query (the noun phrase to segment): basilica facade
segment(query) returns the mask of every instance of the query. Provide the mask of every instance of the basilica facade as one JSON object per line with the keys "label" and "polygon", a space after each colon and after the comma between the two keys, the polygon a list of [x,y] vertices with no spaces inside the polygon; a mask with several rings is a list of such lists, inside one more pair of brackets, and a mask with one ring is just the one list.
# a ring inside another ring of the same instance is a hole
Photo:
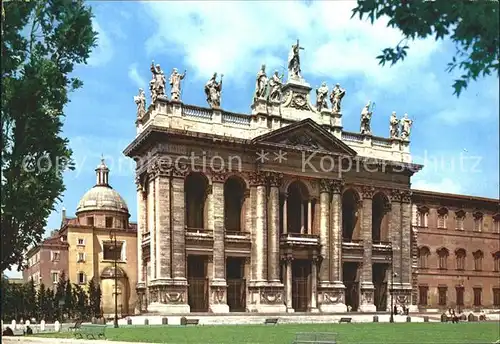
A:
{"label": "basilica facade", "polygon": [[222,85],[215,74],[205,85],[208,107],[185,105],[180,97],[181,76],[175,69],[170,77],[171,95],[165,93],[166,78],[159,65],[152,66],[153,79],[149,85],[153,102],[147,107],[143,89],[135,99],[137,106],[137,135],[123,153],[136,160],[138,227],[138,309],[143,312],[179,313],[198,312],[344,312],[348,309],[363,312],[386,311],[390,306],[390,294],[396,304],[415,307],[417,302],[411,267],[416,261],[416,250],[412,236],[412,215],[410,177],[423,166],[411,163],[409,144],[411,120],[387,116],[389,138],[372,136],[370,128],[371,109],[370,102],[361,110],[361,133],[343,131],[341,102],[346,92],[338,84],[330,91],[325,83],[316,90],[316,101],[310,99],[311,88],[301,75],[298,42],[291,49],[287,81],[277,71],[268,79],[264,65],[257,75],[251,114],[238,114],[223,110],[220,97]]}

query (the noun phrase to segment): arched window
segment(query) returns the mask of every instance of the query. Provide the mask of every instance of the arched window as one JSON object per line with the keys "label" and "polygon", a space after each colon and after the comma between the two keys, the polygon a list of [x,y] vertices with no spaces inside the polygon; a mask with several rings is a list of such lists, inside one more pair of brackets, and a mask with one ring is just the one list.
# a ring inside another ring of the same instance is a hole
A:
{"label": "arched window", "polygon": [[484,256],[482,251],[481,250],[477,250],[477,251],[473,253],[474,261],[474,270],[479,271],[483,270],[482,269],[482,264],[483,256]]}
{"label": "arched window", "polygon": [[443,207],[439,209],[438,209],[437,228],[439,228],[446,229],[447,223],[448,211],[449,210]]}
{"label": "arched window", "polygon": [[187,228],[196,229],[204,229],[206,220],[206,199],[211,190],[206,176],[200,173],[191,173],[186,177],[184,185],[185,201],[185,224]]}
{"label": "arched window", "polygon": [[459,249],[455,251],[456,259],[456,269],[459,270],[465,270],[465,265],[466,251],[463,249]]}
{"label": "arched window", "polygon": [[420,227],[428,227],[428,220],[429,208],[425,206],[419,206],[417,210],[417,226]]}
{"label": "arched window", "polygon": [[449,251],[445,248],[440,248],[437,252],[439,259],[439,269],[447,269],[447,260],[449,255]]}
{"label": "arched window", "polygon": [[419,268],[423,269],[427,269],[428,267],[428,258],[430,254],[430,252],[429,248],[424,246],[424,247],[419,248],[418,253]]}
{"label": "arched window", "polygon": [[498,251],[493,255],[494,261],[494,270],[495,272],[499,272],[500,270],[500,251]]}
{"label": "arched window", "polygon": [[464,228],[465,212],[462,210],[460,210],[455,213],[455,229],[458,230],[464,230]]}
{"label": "arched window", "polygon": [[479,232],[481,232],[483,229],[483,214],[480,212],[476,212],[473,214],[474,220],[474,231]]}

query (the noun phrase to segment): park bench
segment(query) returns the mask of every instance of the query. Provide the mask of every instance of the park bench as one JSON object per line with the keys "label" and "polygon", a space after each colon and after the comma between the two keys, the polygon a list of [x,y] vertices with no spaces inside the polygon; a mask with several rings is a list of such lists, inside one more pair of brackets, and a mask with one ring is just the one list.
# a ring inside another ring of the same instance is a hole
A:
{"label": "park bench", "polygon": [[105,339],[105,333],[106,325],[88,324],[90,325],[82,325],[77,329],[75,330],[74,334],[75,338],[79,339],[83,339],[85,335],[86,339]]}
{"label": "park bench", "polygon": [[184,317],[182,318],[181,319],[181,325],[198,325],[199,323],[199,319],[192,319],[194,318],[189,319]]}
{"label": "park bench", "polygon": [[74,325],[74,326],[69,327],[68,329],[69,331],[76,330],[80,328],[82,324],[82,320],[77,320]]}
{"label": "park bench", "polygon": [[351,323],[352,319],[351,317],[343,317],[339,320],[339,324],[342,323]]}
{"label": "park bench", "polygon": [[278,318],[266,318],[264,324],[272,324],[277,325],[278,322]]}
{"label": "park bench", "polygon": [[337,333],[325,332],[318,332],[314,333],[304,332],[296,333],[295,339],[292,344],[337,344],[336,337]]}

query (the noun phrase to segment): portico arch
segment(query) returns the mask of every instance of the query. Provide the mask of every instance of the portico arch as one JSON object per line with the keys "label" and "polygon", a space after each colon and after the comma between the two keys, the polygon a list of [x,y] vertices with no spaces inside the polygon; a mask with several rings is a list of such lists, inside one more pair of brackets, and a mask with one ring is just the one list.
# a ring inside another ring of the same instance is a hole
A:
{"label": "portico arch", "polygon": [[373,196],[372,203],[372,242],[377,243],[383,241],[388,241],[388,217],[390,206],[390,202],[386,196],[382,192],[378,192]]}
{"label": "portico arch", "polygon": [[359,234],[359,224],[358,224],[360,217],[360,197],[358,193],[353,189],[347,189],[342,196],[342,235],[344,241],[351,241],[358,238]]}
{"label": "portico arch", "polygon": [[231,175],[224,183],[224,206],[225,226],[225,230],[231,232],[238,232],[243,230],[244,218],[245,185],[245,182],[239,177],[235,175]]}
{"label": "portico arch", "polygon": [[310,195],[306,186],[300,181],[294,181],[287,187],[287,200],[286,204],[287,226],[286,231],[292,233],[297,233],[306,234],[311,227],[310,218],[312,221],[312,214],[310,202]]}
{"label": "portico arch", "polygon": [[206,200],[209,189],[209,182],[207,178],[204,174],[197,172],[192,172],[186,177],[184,186],[185,194],[185,219],[187,228],[195,228],[202,229],[206,227],[207,211]]}

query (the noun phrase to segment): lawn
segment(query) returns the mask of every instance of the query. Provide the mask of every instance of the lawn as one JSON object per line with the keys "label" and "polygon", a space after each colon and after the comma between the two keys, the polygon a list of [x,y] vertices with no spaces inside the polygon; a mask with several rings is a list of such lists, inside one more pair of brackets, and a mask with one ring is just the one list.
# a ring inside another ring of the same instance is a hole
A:
{"label": "lawn", "polygon": [[[383,323],[321,324],[295,324],[263,325],[229,325],[207,326],[124,326],[118,329],[112,328],[106,328],[106,336],[109,340],[139,342],[178,344],[190,343],[219,344],[259,343],[282,344],[292,344],[296,332],[334,332],[338,334],[337,339],[338,344],[368,344],[372,343],[387,344],[393,343],[404,344],[416,343],[423,344],[437,343],[442,344],[451,343],[456,344],[491,343],[499,339],[500,323],[487,322],[489,323],[461,323],[457,324],[445,323],[399,323],[395,324]],[[62,332],[51,336],[64,337],[73,336],[67,332]],[[49,334],[43,334],[44,338]]]}

